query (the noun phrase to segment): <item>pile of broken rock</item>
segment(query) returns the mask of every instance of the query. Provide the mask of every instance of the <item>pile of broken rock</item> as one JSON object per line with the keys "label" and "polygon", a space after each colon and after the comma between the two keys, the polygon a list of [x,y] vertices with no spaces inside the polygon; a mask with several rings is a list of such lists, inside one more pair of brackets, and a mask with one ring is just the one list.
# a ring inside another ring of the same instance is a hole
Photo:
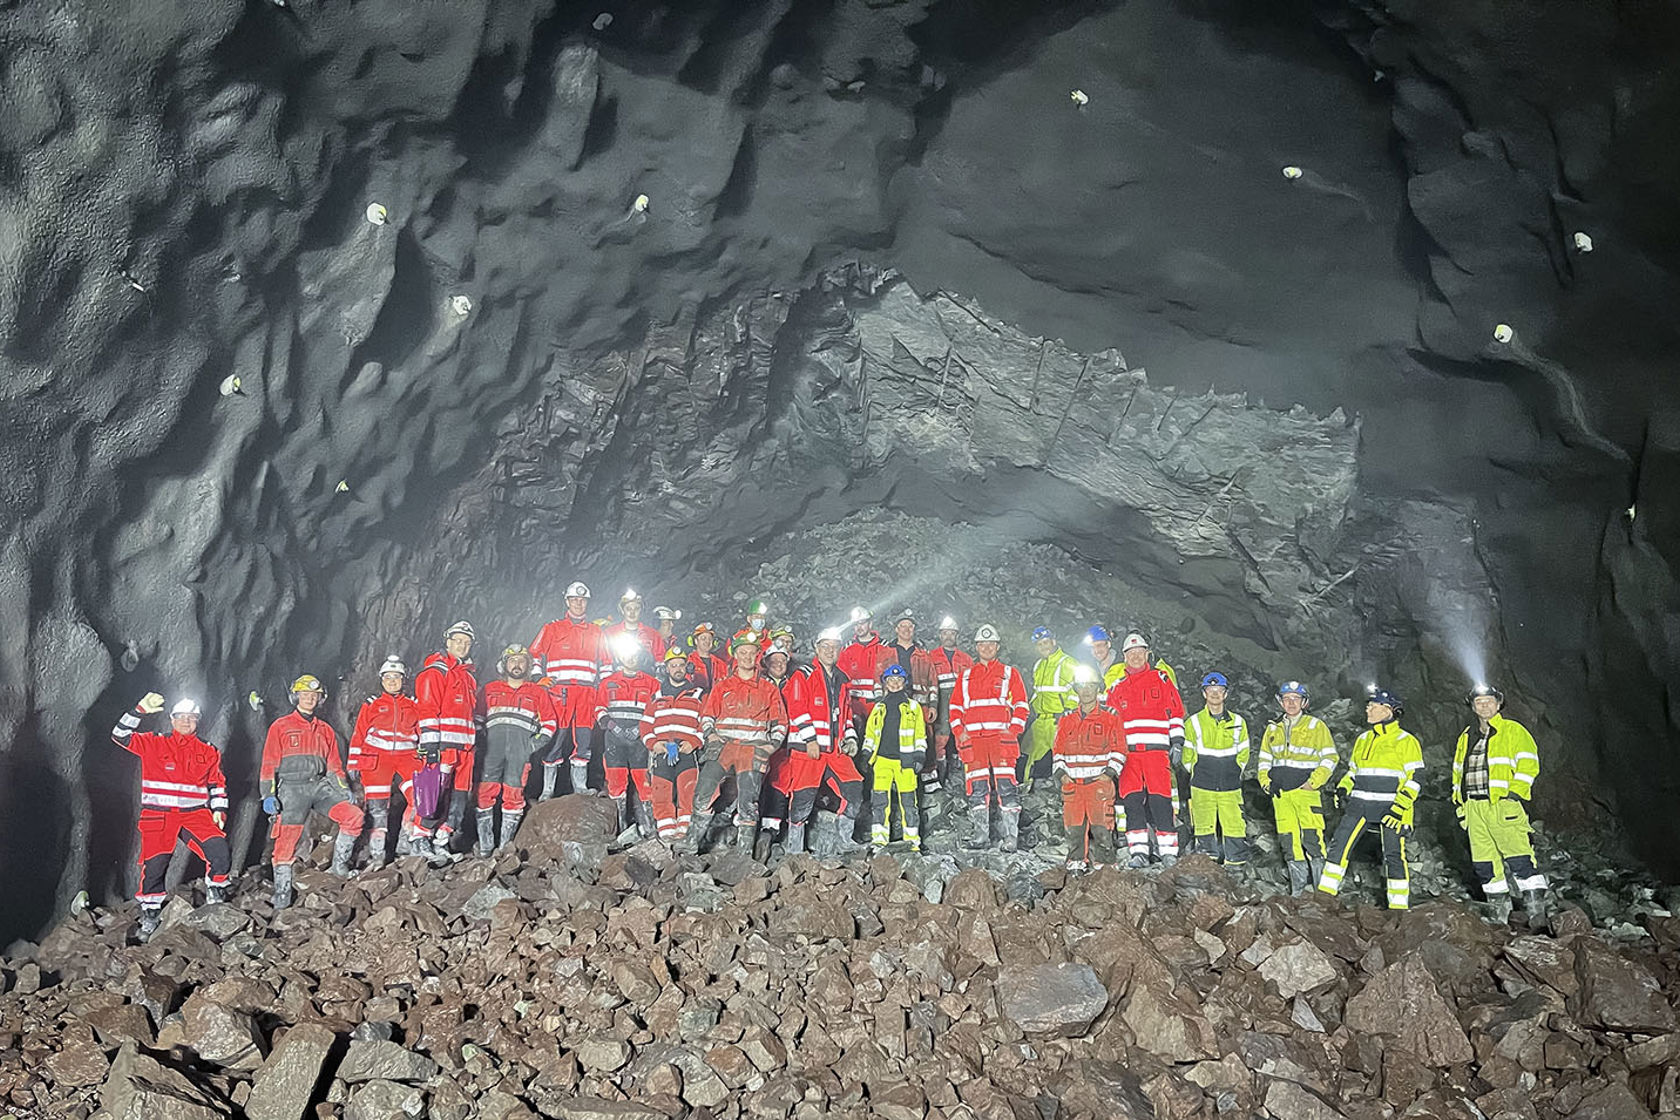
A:
{"label": "pile of broken rock", "polygon": [[1407,1118],[1635,1120],[1680,1109],[1680,920],[1648,915],[1643,941],[1605,940],[1575,908],[1560,913],[1556,939],[1491,928],[1459,904],[1439,901],[1400,916],[1319,896],[1263,898],[1198,857],[1156,873],[1043,871],[1027,890],[975,868],[936,875],[920,856],[831,864],[796,855],[767,870],[734,851],[677,859],[656,842],[609,854],[604,801],[569,797],[536,808],[514,851],[436,871],[413,858],[347,882],[302,869],[300,905],[273,916],[254,883],[231,905],[172,904],[163,929],[145,946],[127,945],[131,914],[99,911],[75,917],[0,963],[0,1116],[292,1120],[312,1117],[615,1120],[628,1117],[1137,1118]]}

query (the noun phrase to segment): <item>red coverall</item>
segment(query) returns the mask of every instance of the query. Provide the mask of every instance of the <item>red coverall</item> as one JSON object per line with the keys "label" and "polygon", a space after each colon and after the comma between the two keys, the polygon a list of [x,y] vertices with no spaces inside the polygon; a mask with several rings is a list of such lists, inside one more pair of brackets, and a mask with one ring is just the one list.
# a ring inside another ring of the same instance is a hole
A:
{"label": "red coverall", "polygon": [[324,719],[294,711],[273,722],[267,733],[260,768],[260,781],[265,794],[275,796],[280,801],[281,815],[273,826],[274,846],[271,860],[276,867],[292,864],[297,846],[311,810],[325,811],[345,836],[359,836],[363,826],[363,812],[352,802],[336,735]]}
{"label": "red coverall", "polygon": [[971,808],[988,805],[994,789],[1000,810],[1008,815],[1020,813],[1020,798],[1014,770],[1020,751],[1019,740],[1028,719],[1027,690],[1020,672],[996,659],[977,662],[960,676],[950,702],[950,723],[965,770],[965,790]]}
{"label": "red coverall", "polygon": [[166,898],[165,875],[179,835],[185,834],[188,846],[206,864],[208,886],[226,887],[232,859],[225,833],[212,814],[227,812],[226,784],[217,750],[194,735],[145,733],[137,731],[144,713],[137,708],[122,715],[112,731],[113,742],[141,759],[141,809],[138,821],[140,880],[136,898],[142,907],[161,908]]}
{"label": "red coverall", "polygon": [[[938,647],[930,651],[929,658],[935,675],[937,691],[937,719],[931,739],[926,768],[928,774],[937,776],[939,759],[949,757],[952,736],[949,712],[951,696],[962,673],[973,666],[973,659],[963,650]],[[932,791],[940,787],[936,776],[932,781],[923,783],[923,789]]]}
{"label": "red coverall", "polygon": [[[559,730],[543,762],[545,768],[555,769],[571,758],[574,762],[574,792],[582,792],[584,785],[580,779],[592,754],[596,707],[594,690],[602,675],[612,668],[612,658],[602,630],[597,624],[567,617],[547,623],[528,648],[545,678],[554,701]],[[555,783],[545,778],[545,789]]]}
{"label": "red coverall", "polygon": [[550,693],[538,684],[527,681],[511,684],[505,680],[494,680],[484,686],[482,698],[485,732],[485,743],[477,788],[477,808],[487,810],[500,804],[504,813],[519,813],[526,807],[525,788],[533,753],[547,744],[557,732],[557,716]]}
{"label": "red coverall", "polygon": [[1106,704],[1122,721],[1128,754],[1119,784],[1119,795],[1123,806],[1128,850],[1134,855],[1148,856],[1153,835],[1157,856],[1176,858],[1178,853],[1177,790],[1171,760],[1171,745],[1184,741],[1184,710],[1181,697],[1171,681],[1155,667],[1129,671],[1108,691]]}
{"label": "red coverall", "polygon": [[[771,755],[761,787],[760,800],[760,828],[765,831],[779,833],[787,817],[788,803],[784,774],[791,751],[799,747],[791,733]],[[776,685],[781,694],[791,722],[794,717],[794,702],[801,671],[794,667],[787,677],[778,680],[766,674],[766,678]]]}
{"label": "red coverall", "polygon": [[872,631],[866,640],[855,640],[841,650],[837,660],[837,667],[845,673],[852,685],[848,698],[849,715],[853,724],[854,736],[860,740],[879,684],[876,674],[877,660],[881,647],[878,633]]}
{"label": "red coverall", "polygon": [[[639,725],[640,736],[649,754],[649,774],[652,806],[658,835],[663,839],[671,840],[685,835],[692,821],[701,737],[700,711],[706,690],[698,686],[686,684],[674,693],[668,683],[648,701]],[[678,743],[679,752],[675,761],[671,761],[666,743]]]}
{"label": "red coverall", "polygon": [[596,720],[603,730],[603,774],[607,795],[616,800],[626,800],[630,782],[634,782],[638,798],[645,802],[651,801],[647,749],[641,741],[641,722],[648,705],[660,692],[659,680],[650,673],[639,671],[632,673],[619,669],[605,675],[596,689]]}
{"label": "red coverall", "polygon": [[[855,749],[857,737],[848,714],[857,687],[837,665],[832,675],[816,659],[793,678],[791,686],[789,752],[778,779],[779,788],[789,796],[788,823],[795,826],[809,822],[820,792],[826,785],[838,799],[837,814],[847,818],[855,817],[863,792],[863,779],[850,752]],[[816,747],[816,757],[812,757],[811,747]]]}
{"label": "red coverall", "polygon": [[1069,860],[1079,863],[1094,861],[1098,867],[1115,858],[1114,831],[1115,779],[1125,764],[1125,735],[1119,717],[1098,705],[1088,715],[1076,708],[1060,717],[1053,746],[1053,771],[1062,776],[1063,820],[1070,844]]}
{"label": "red coverall", "polygon": [[400,789],[407,804],[403,818],[413,828],[412,777],[419,764],[419,711],[415,700],[402,694],[383,693],[368,699],[359,711],[349,744],[349,768],[360,775],[371,824],[370,851],[383,856],[393,786]]}
{"label": "red coverall", "polygon": [[602,628],[609,652],[614,649],[613,640],[620,635],[629,635],[635,638],[644,650],[643,666],[658,666],[666,651],[666,640],[655,628],[639,622],[633,626],[624,620]]}
{"label": "red coverall", "polygon": [[459,661],[444,650],[428,655],[414,681],[419,715],[420,749],[424,757],[436,752],[445,775],[452,775],[454,794],[449,798],[448,812],[440,825],[437,819],[422,823],[419,833],[428,835],[435,826],[437,835],[446,842],[461,824],[473,785],[478,709],[478,687],[469,662]]}
{"label": "red coverall", "polygon": [[760,677],[746,679],[731,674],[707,694],[701,707],[702,737],[716,736],[724,741],[718,756],[704,761],[696,788],[696,812],[709,816],[726,779],[734,775],[736,788],[736,824],[757,824],[760,783],[770,755],[789,727],[786,709],[777,686]]}

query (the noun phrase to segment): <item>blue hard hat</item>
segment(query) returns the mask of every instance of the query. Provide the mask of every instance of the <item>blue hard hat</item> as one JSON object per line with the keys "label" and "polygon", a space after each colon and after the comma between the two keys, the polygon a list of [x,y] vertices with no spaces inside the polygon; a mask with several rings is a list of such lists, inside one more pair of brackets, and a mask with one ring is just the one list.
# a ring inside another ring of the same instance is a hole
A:
{"label": "blue hard hat", "polygon": [[901,678],[908,679],[909,674],[901,664],[894,663],[888,666],[882,671],[881,676],[882,681],[895,678]]}
{"label": "blue hard hat", "polygon": [[1377,703],[1390,707],[1397,715],[1403,710],[1403,702],[1399,696],[1391,690],[1372,684],[1367,687],[1366,694],[1368,703]]}
{"label": "blue hard hat", "polygon": [[1112,642],[1112,638],[1110,632],[1103,626],[1099,624],[1090,627],[1087,633],[1086,638],[1087,643],[1093,644],[1097,642]]}
{"label": "blue hard hat", "polygon": [[1304,699],[1308,698],[1308,691],[1305,685],[1297,679],[1283,682],[1278,686],[1277,693],[1279,697],[1292,694],[1300,696]]}
{"label": "blue hard hat", "polygon": [[1045,626],[1039,626],[1032,633],[1032,640],[1036,641],[1044,639],[1053,639],[1054,635],[1051,629]]}
{"label": "blue hard hat", "polygon": [[1218,686],[1224,688],[1229,688],[1229,682],[1225,675],[1216,671],[1208,673],[1202,680],[1201,685],[1203,689],[1213,686]]}

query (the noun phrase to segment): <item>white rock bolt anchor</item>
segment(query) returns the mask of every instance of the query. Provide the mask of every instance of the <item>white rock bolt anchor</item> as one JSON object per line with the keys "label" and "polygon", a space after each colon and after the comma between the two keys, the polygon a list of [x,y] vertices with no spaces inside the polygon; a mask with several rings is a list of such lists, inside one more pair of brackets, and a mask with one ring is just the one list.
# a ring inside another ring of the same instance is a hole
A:
{"label": "white rock bolt anchor", "polygon": [[386,225],[390,217],[387,208],[381,204],[375,202],[368,205],[365,212],[366,220],[371,224],[378,226]]}
{"label": "white rock bolt anchor", "polygon": [[1089,103],[1089,97],[1082,89],[1073,89],[1070,93],[1070,99],[1076,106],[1083,107]]}
{"label": "white rock bolt anchor", "polygon": [[1508,324],[1501,323],[1495,326],[1493,333],[1493,338],[1498,342],[1502,344],[1508,344],[1514,339],[1514,331]]}
{"label": "white rock bolt anchor", "polygon": [[1293,180],[1299,180],[1303,175],[1303,170],[1299,166],[1289,165],[1282,168],[1282,174],[1286,179]]}

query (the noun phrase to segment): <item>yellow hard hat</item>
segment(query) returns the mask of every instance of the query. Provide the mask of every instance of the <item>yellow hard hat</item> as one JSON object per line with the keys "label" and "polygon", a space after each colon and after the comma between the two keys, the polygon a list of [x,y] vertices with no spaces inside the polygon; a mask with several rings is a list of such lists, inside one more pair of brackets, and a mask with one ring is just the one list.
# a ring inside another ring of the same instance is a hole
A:
{"label": "yellow hard hat", "polygon": [[295,694],[306,692],[324,692],[324,687],[316,676],[309,674],[304,674],[295,680],[289,689],[290,693]]}

